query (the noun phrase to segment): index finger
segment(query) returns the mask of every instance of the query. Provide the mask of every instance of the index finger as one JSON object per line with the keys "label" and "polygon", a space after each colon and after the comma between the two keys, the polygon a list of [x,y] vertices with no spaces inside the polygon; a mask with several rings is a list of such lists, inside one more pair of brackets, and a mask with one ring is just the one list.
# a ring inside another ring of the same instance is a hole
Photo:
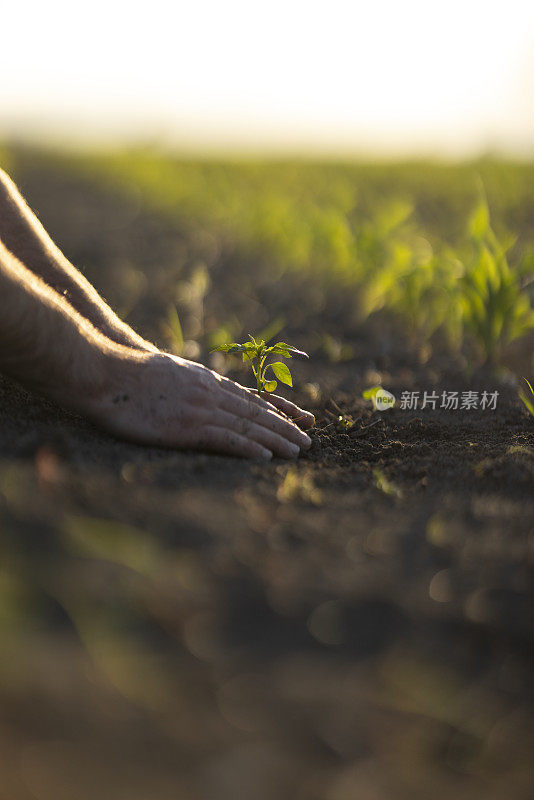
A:
{"label": "index finger", "polygon": [[277,410],[275,405],[258,395],[256,391],[243,386],[228,378],[221,376],[221,384],[223,388],[247,401],[252,401],[264,408],[266,408],[274,412],[278,411]]}
{"label": "index finger", "polygon": [[307,448],[312,444],[310,438],[286,417],[280,415],[275,407],[246,391],[243,395],[237,392],[226,391],[223,387],[219,403],[220,408],[233,414],[253,421],[277,433],[300,447]]}
{"label": "index finger", "polygon": [[277,395],[270,395],[271,401],[272,403],[278,410],[283,412],[302,428],[312,428],[315,424],[315,416],[310,412],[306,411],[287,399]]}

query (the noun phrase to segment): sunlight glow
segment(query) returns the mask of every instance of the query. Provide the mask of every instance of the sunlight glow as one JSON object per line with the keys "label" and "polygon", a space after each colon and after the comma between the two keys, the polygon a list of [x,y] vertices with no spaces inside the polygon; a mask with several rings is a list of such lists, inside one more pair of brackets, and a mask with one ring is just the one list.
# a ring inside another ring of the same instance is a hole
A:
{"label": "sunlight glow", "polygon": [[293,151],[468,154],[498,148],[515,153],[534,153],[534,4],[517,0],[492,4],[478,0],[451,0],[437,4],[421,0],[376,3],[335,0],[329,3],[274,0],[268,3],[203,0],[185,3],[155,0],[150,4],[98,1],[82,6],[58,0],[38,4],[33,1],[3,9],[0,96],[0,134],[146,138],[203,148],[285,149]]}

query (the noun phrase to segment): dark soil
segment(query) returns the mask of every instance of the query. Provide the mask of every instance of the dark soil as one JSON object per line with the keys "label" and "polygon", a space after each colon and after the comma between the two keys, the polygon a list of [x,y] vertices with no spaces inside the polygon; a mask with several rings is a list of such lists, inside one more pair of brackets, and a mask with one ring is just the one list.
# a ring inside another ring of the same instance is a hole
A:
{"label": "dark soil", "polygon": [[[16,178],[66,253],[117,307],[130,291],[129,320],[146,335],[159,340],[173,282],[187,279],[199,259],[208,267],[212,283],[205,300],[205,326],[236,316],[257,329],[280,313],[287,321],[283,337],[312,352],[311,362],[295,364],[295,400],[318,414],[311,450],[295,462],[249,463],[229,458],[144,448],[117,441],[2,378],[0,386],[0,530],[1,534],[0,797],[12,800],[121,800],[430,800],[529,800],[534,794],[533,746],[534,584],[534,427],[511,384],[480,374],[468,380],[457,359],[410,342],[382,319],[362,325],[353,315],[347,293],[331,290],[317,300],[317,288],[288,278],[282,292],[264,263],[251,276],[245,259],[227,242],[149,212],[140,196],[121,196],[28,160],[20,162]],[[403,391],[499,390],[497,410],[429,410],[373,412],[360,393],[379,379],[399,399]],[[326,358],[319,331],[352,347],[350,360]],[[339,415],[354,423],[348,431],[336,429]]]}

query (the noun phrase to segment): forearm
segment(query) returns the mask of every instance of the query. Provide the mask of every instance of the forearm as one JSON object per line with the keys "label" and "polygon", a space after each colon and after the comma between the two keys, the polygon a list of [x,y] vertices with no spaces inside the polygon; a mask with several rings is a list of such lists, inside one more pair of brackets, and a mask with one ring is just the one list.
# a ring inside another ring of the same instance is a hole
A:
{"label": "forearm", "polygon": [[0,242],[0,371],[16,379],[28,388],[60,402],[68,407],[87,414],[92,404],[108,389],[110,371],[116,362],[120,364],[122,352],[129,355],[135,351],[115,345],[95,329],[64,300],[21,264]]}
{"label": "forearm", "polygon": [[141,338],[127,325],[120,320],[103,300],[95,289],[73,265],[69,262],[50,238],[37,218],[29,208],[14,184],[4,171],[0,170],[0,240],[14,256],[58,294],[62,295],[75,310],[108,338],[119,344],[138,349],[156,351],[155,347]]}

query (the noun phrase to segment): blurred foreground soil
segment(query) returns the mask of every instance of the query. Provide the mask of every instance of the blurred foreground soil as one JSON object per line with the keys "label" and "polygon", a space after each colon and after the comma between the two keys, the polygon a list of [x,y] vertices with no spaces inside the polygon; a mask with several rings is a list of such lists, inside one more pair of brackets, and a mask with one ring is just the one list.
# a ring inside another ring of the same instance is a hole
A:
{"label": "blurred foreground soil", "polygon": [[[296,462],[248,463],[229,458],[149,449],[119,442],[2,378],[0,385],[0,798],[7,800],[419,800],[530,800],[534,795],[534,685],[534,428],[512,386],[479,374],[468,381],[444,353],[422,358],[421,349],[379,323],[360,325],[349,316],[343,292],[317,300],[313,287],[289,278],[281,289],[265,265],[254,272],[229,245],[183,223],[158,216],[139,197],[115,195],[78,176],[20,160],[15,178],[66,253],[142,333],[161,342],[169,295],[181,284],[183,321],[193,342],[199,318],[193,292],[200,262],[212,281],[202,301],[203,325],[236,317],[255,327],[283,315],[285,339],[313,352],[311,362],[295,364],[295,400],[318,414],[313,448]],[[372,412],[360,393],[378,379],[399,398],[403,391],[499,390],[497,410]],[[349,359],[337,360],[316,347],[316,332],[324,329],[334,350],[338,341],[351,348]],[[356,422],[351,432],[339,432],[332,423],[333,402]],[[210,363],[201,343],[199,357]]]}

